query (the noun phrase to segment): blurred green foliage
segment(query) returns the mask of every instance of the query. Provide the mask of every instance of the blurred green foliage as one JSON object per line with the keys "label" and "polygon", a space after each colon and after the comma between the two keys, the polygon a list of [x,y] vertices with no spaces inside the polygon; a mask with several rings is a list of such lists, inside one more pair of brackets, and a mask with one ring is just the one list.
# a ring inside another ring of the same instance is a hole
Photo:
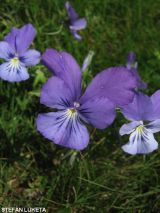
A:
{"label": "blurred green foliage", "polygon": [[[120,138],[118,134],[119,127],[126,121],[119,113],[115,123],[109,128],[101,131],[90,128],[91,136],[90,144],[86,150],[76,153],[64,148],[57,146],[45,139],[36,131],[35,122],[37,114],[49,110],[39,104],[39,95],[42,85],[51,74],[42,64],[30,69],[30,80],[19,83],[11,83],[0,81],[0,140],[1,144],[0,153],[0,203],[2,207],[15,206],[26,206],[30,207],[41,206],[46,207],[49,213],[78,213],[135,212],[142,213],[159,212],[160,206],[160,150],[146,156],[129,156],[121,151],[121,145],[127,142],[127,137]],[[77,0],[71,2],[81,17],[86,16],[88,23],[87,29],[82,31],[83,40],[79,42],[75,40],[65,26],[67,18],[63,0],[0,0],[0,40],[10,31],[11,27],[15,26],[19,27],[30,22],[37,28],[37,34],[33,47],[42,52],[49,47],[70,52],[81,65],[89,50],[93,50],[95,54],[88,73],[85,78],[87,83],[99,72],[105,68],[124,64],[129,50],[136,51],[139,63],[139,73],[148,84],[147,94],[151,94],[160,87],[160,1],[146,0]],[[160,138],[158,134],[156,139]]]}

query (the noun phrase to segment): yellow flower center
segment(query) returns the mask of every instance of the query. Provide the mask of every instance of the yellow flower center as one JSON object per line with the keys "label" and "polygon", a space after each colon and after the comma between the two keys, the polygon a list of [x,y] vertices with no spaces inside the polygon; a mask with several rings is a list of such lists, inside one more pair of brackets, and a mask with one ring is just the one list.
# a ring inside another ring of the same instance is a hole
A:
{"label": "yellow flower center", "polygon": [[140,133],[142,133],[144,129],[144,126],[142,125],[139,126],[135,129]]}
{"label": "yellow flower center", "polygon": [[76,109],[72,108],[70,109],[69,109],[72,114],[75,113],[76,113]]}
{"label": "yellow flower center", "polygon": [[19,61],[18,57],[15,57],[11,59],[11,64],[15,67],[17,67],[19,65]]}
{"label": "yellow flower center", "polygon": [[67,110],[67,113],[69,117],[75,117],[73,116],[77,115],[77,110],[75,108],[71,108]]}

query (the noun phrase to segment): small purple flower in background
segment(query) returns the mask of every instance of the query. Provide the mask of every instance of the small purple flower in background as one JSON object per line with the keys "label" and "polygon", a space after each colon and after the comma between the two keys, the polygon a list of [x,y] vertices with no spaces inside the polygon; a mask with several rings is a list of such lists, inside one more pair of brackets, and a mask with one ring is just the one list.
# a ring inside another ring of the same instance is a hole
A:
{"label": "small purple flower in background", "polygon": [[87,22],[85,18],[79,18],[78,14],[76,12],[69,2],[66,2],[65,5],[69,18],[69,28],[71,31],[71,32],[73,35],[77,40],[81,40],[82,39],[80,35],[79,36],[78,31],[86,28],[87,24]]}
{"label": "small purple flower in background", "polygon": [[65,52],[59,52],[53,49],[47,49],[45,53],[42,56],[42,61],[56,76],[51,77],[45,84],[42,89],[40,97],[40,102],[45,105],[54,109],[58,109],[58,111],[38,115],[37,122],[37,128],[43,136],[49,139],[55,143],[72,149],[81,150],[87,146],[89,142],[89,134],[84,124],[85,123],[90,124],[99,129],[103,129],[110,125],[114,121],[116,114],[115,109],[117,105],[122,106],[133,100],[134,94],[133,90],[137,85],[137,83],[130,71],[125,68],[110,68],[102,72],[95,77],[87,88],[83,95],[81,93],[81,77],[82,73],[80,67],[72,56]]}
{"label": "small purple flower in background", "polygon": [[128,54],[126,66],[128,70],[130,70],[133,74],[137,80],[138,84],[138,88],[141,89],[146,89],[147,85],[145,82],[144,83],[138,73],[138,63],[134,60],[136,60],[136,54],[133,52],[131,52]]}
{"label": "small purple flower in background", "polygon": [[0,58],[5,60],[6,62],[2,63],[0,66],[0,78],[7,81],[12,82],[17,82],[25,80],[27,80],[29,77],[26,66],[27,67],[33,66],[39,63],[40,59],[40,53],[37,51],[33,49],[28,50],[28,49],[34,38],[36,33],[35,28],[30,24],[26,25],[19,29],[17,28],[12,28],[11,32],[6,36],[5,35],[4,41],[0,41]]}
{"label": "small purple flower in background", "polygon": [[125,145],[121,148],[126,152],[133,155],[136,154],[146,154],[151,152],[157,149],[158,148],[158,144],[156,140],[154,138],[153,133],[159,132],[160,130],[160,90],[156,92],[150,97],[142,93],[138,92],[135,96],[133,102],[126,106],[122,108],[122,112],[123,114],[127,119],[133,121],[131,122],[123,125],[120,129],[120,135],[130,134],[129,142]]}

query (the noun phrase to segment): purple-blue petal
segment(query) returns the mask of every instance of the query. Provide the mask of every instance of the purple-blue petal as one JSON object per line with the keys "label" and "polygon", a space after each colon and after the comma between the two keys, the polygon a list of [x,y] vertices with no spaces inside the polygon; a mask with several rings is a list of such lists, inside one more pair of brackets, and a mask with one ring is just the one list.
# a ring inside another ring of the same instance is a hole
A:
{"label": "purple-blue petal", "polygon": [[160,119],[158,119],[154,121],[149,123],[150,124],[145,125],[145,128],[153,133],[155,133],[160,132]]}
{"label": "purple-blue petal", "polygon": [[89,135],[87,129],[79,120],[75,119],[70,119],[65,117],[65,112],[63,111],[59,111],[61,112],[54,112],[43,114],[39,114],[36,122],[38,131],[46,138],[47,138],[52,141],[56,144],[72,149],[79,150],[86,148],[89,142]]}
{"label": "purple-blue petal", "polygon": [[14,53],[15,53],[13,49],[7,42],[3,41],[1,42],[0,43],[0,58],[4,59],[8,61],[12,56],[13,58]]}
{"label": "purple-blue petal", "polygon": [[103,129],[110,125],[114,120],[116,115],[115,109],[115,105],[110,101],[106,98],[99,98],[95,99],[91,99],[81,105],[79,109],[80,114],[86,119],[83,121],[86,121],[91,124],[95,127],[101,129]]}
{"label": "purple-blue petal", "polygon": [[132,74],[127,68],[121,67],[112,67],[114,68],[109,68],[105,70],[100,73],[92,80],[81,99],[82,102],[86,102],[89,99],[99,97],[103,97],[107,98],[111,101],[117,106],[122,106],[127,104],[133,100],[135,94],[134,89],[137,85],[137,81],[136,80]]}
{"label": "purple-blue petal", "polygon": [[32,42],[36,34],[36,30],[35,29],[32,25],[33,24],[27,24],[25,25],[21,28],[20,28],[18,33],[16,37],[16,48],[18,53],[21,54],[22,54],[28,49]]}
{"label": "purple-blue petal", "polygon": [[10,30],[12,31],[4,37],[4,40],[11,46],[14,51],[16,51],[16,44],[15,46],[16,42],[15,44],[17,34],[19,33],[19,29],[14,27]]}
{"label": "purple-blue petal", "polygon": [[74,9],[69,2],[66,2],[65,5],[67,11],[70,21],[70,22],[74,22],[78,17],[78,15]]}
{"label": "purple-blue petal", "polygon": [[31,49],[27,51],[22,55],[20,57],[21,62],[22,62],[27,66],[33,66],[39,63],[41,55],[39,54],[41,53],[33,49]]}
{"label": "purple-blue petal", "polygon": [[141,125],[141,122],[139,121],[134,121],[132,122],[131,122],[127,124],[125,124],[120,128],[119,133],[121,136],[126,135],[124,134],[129,134],[133,132],[137,126]]}
{"label": "purple-blue petal", "polygon": [[122,108],[122,112],[125,117],[130,120],[141,121],[139,120],[146,121],[150,121],[154,120],[153,115],[153,105],[151,99],[151,98],[144,94],[140,92],[138,92],[134,97],[134,98],[133,102],[127,105]]}
{"label": "purple-blue petal", "polygon": [[122,149],[126,152],[133,155],[138,154],[147,154],[152,152],[158,148],[158,144],[156,140],[154,138],[153,134],[149,131],[147,129],[143,129],[143,132],[138,132],[138,130],[137,130],[132,133],[131,132],[130,138],[128,143],[122,146]]}
{"label": "purple-blue petal", "polygon": [[59,78],[55,76],[54,76],[50,78],[49,79],[44,85],[41,91],[40,100],[41,104],[43,104],[49,107],[54,108],[61,109],[65,109],[73,105],[73,101],[74,101],[71,93],[69,89],[65,83],[64,81]]}
{"label": "purple-blue petal", "polygon": [[156,91],[151,97],[151,99],[153,106],[153,114],[152,117],[153,115],[153,120],[160,119],[160,90]]}
{"label": "purple-blue petal", "polygon": [[71,30],[72,33],[75,39],[80,40],[78,41],[82,40],[82,38],[78,33],[77,31],[73,30]]}
{"label": "purple-blue petal", "polygon": [[6,40],[19,55],[23,54],[29,47],[31,44],[36,34],[36,31],[34,27],[30,24],[26,24],[21,28],[20,29],[16,28],[12,28],[11,32],[5,37],[5,42]]}
{"label": "purple-blue petal", "polygon": [[26,80],[29,78],[29,75],[26,68],[22,65],[21,65],[18,67],[11,67],[10,62],[6,62],[0,65],[0,78],[2,78],[4,80],[11,82],[18,82]]}
{"label": "purple-blue petal", "polygon": [[73,30],[77,31],[80,30],[85,29],[87,25],[87,22],[85,18],[81,18],[77,20],[72,23],[72,25],[70,25],[70,29]]}
{"label": "purple-blue petal", "polygon": [[51,70],[55,75],[63,80],[70,89],[74,97],[75,101],[80,97],[81,91],[81,70],[75,59],[68,53],[64,52],[59,52],[53,49],[47,49],[43,55],[42,56],[42,60],[43,64]]}

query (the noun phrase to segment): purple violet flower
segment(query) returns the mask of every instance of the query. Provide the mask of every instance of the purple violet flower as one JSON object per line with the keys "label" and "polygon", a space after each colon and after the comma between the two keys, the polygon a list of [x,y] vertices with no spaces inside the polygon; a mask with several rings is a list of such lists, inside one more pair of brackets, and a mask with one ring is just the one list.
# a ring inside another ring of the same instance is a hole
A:
{"label": "purple violet flower", "polygon": [[144,82],[142,80],[138,73],[138,63],[134,60],[136,60],[136,54],[133,52],[131,52],[128,54],[126,66],[128,70],[130,70],[133,74],[137,80],[138,84],[138,88],[141,89],[145,89],[147,88],[147,84]]}
{"label": "purple violet flower", "polygon": [[76,12],[69,2],[66,2],[65,5],[65,7],[67,11],[69,18],[69,28],[74,37],[78,40],[81,40],[82,39],[80,35],[79,36],[78,31],[86,28],[87,24],[87,22],[85,18],[79,18],[78,14]]}
{"label": "purple violet flower", "polygon": [[29,75],[26,67],[28,67],[36,65],[40,60],[40,53],[37,51],[33,49],[28,50],[28,49],[34,38],[36,33],[35,28],[30,24],[28,24],[23,26],[23,27],[19,29],[14,27],[11,31],[6,37],[5,35],[4,41],[0,41],[0,58],[5,60],[6,62],[2,63],[0,66],[0,78],[7,81],[12,82],[17,82],[29,79]]}
{"label": "purple violet flower", "polygon": [[42,56],[42,61],[56,76],[51,77],[45,84],[41,90],[40,103],[54,109],[58,109],[58,111],[49,113],[39,114],[37,120],[37,128],[43,136],[49,139],[55,143],[72,149],[81,150],[87,146],[89,142],[89,135],[84,123],[90,124],[99,129],[103,129],[110,125],[114,121],[116,114],[115,109],[117,105],[123,106],[133,100],[134,94],[133,90],[137,85],[137,83],[130,71],[125,68],[110,68],[103,71],[94,78],[87,88],[83,95],[81,93],[81,77],[82,73],[80,68],[75,59],[69,54],[65,52],[59,52],[53,49],[47,49],[45,53]]}
{"label": "purple violet flower", "polygon": [[159,132],[160,130],[160,90],[156,92],[150,97],[140,92],[137,93],[134,98],[133,102],[126,106],[122,108],[122,112],[124,116],[128,119],[132,121],[132,122],[123,125],[120,129],[120,135],[130,134],[129,142],[125,145],[121,148],[126,152],[133,155],[138,154],[146,154],[151,152],[157,149],[158,148],[158,144],[156,140],[154,138],[153,133]]}

